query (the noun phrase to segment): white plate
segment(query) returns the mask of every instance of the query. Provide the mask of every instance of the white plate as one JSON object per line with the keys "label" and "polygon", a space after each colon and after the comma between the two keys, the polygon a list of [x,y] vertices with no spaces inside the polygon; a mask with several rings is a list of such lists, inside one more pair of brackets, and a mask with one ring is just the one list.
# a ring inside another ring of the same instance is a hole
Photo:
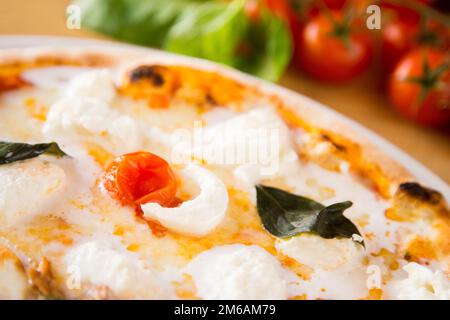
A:
{"label": "white plate", "polygon": [[[404,152],[393,145],[383,138],[356,122],[315,101],[298,93],[294,93],[303,103],[307,104],[313,108],[324,109],[332,113],[337,117],[351,126],[400,163],[412,173],[420,181],[440,191],[449,203],[450,201],[450,189],[449,185],[423,165]],[[155,52],[155,49],[150,49],[132,45],[114,42],[78,38],[62,37],[40,36],[0,36],[0,49],[5,48],[20,48],[46,46],[59,46],[63,47],[74,46],[107,46],[132,48],[134,50],[144,50],[150,52]],[[276,85],[268,83],[262,80],[256,80],[270,87],[278,88],[274,90],[287,90]],[[183,58],[187,59],[198,60],[193,58]]]}

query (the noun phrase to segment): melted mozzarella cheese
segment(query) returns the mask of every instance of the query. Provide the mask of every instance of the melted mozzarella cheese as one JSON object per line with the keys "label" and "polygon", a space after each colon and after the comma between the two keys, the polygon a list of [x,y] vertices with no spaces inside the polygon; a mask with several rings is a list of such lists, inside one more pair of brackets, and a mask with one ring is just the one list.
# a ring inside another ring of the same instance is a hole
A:
{"label": "melted mozzarella cheese", "polygon": [[185,178],[193,180],[197,183],[200,189],[200,193],[193,199],[182,203],[179,207],[171,208],[165,208],[156,203],[149,203],[141,206],[145,217],[155,219],[167,228],[183,234],[198,236],[206,235],[218,225],[223,220],[228,204],[228,195],[226,187],[221,180],[208,170],[196,165],[190,164],[181,172]]}
{"label": "melted mozzarella cheese", "polygon": [[113,80],[111,75],[109,71],[105,69],[101,70],[95,70],[88,72],[83,73],[75,77],[69,82],[65,91],[66,95],[70,97],[87,97],[96,98],[103,101],[110,103],[114,98],[116,94]]}
{"label": "melted mozzarella cheese", "polygon": [[337,270],[333,271],[317,270],[312,274],[310,279],[298,283],[296,290],[298,295],[305,295],[309,299],[340,299],[345,300],[365,298],[369,293],[369,289],[367,285],[367,276],[365,268],[357,268],[359,269],[347,270]]}
{"label": "melted mozzarella cheese", "polygon": [[294,259],[303,264],[307,265],[313,269],[317,268],[328,271],[344,268],[353,268],[362,267],[361,263],[364,253],[362,246],[354,243],[353,239],[324,239],[319,236],[305,233],[291,238],[287,240],[279,239],[276,244],[277,250],[287,256]]}
{"label": "melted mozzarella cheese", "polygon": [[24,221],[33,217],[39,214],[49,214],[45,210],[47,205],[57,198],[65,188],[66,182],[66,176],[64,171],[56,165],[40,159],[33,159],[0,166],[0,215],[1,225],[6,226],[11,226],[18,225]]}
{"label": "melted mozzarella cheese", "polygon": [[78,141],[81,139],[90,139],[116,152],[123,153],[134,151],[138,149],[141,144],[141,138],[138,125],[131,117],[122,115],[118,112],[111,108],[104,102],[95,98],[83,97],[65,97],[56,102],[51,108],[44,126],[43,131],[44,135],[57,141],[67,142],[73,140]]}
{"label": "melted mozzarella cheese", "polygon": [[[87,283],[91,285],[101,286],[105,286],[111,290],[115,297],[124,299],[139,298],[162,298],[166,296],[161,286],[159,286],[156,279],[157,277],[151,269],[145,268],[141,262],[132,254],[124,251],[119,245],[115,245],[113,239],[100,239],[90,241],[79,245],[68,251],[64,258],[67,267],[74,276],[79,276],[81,281],[81,286]],[[82,288],[71,287],[72,290],[77,290]]]}
{"label": "melted mozzarella cheese", "polygon": [[[234,169],[234,176],[237,180],[236,186],[250,192],[252,200],[256,200],[254,185],[261,180],[278,176],[289,170],[291,164],[298,161],[297,155],[293,149],[290,140],[289,131],[286,125],[272,108],[265,107],[254,109],[242,114],[232,117],[227,120],[209,125],[195,133],[193,141],[182,141],[174,145],[173,153],[175,158],[183,159],[201,159],[210,164],[227,165]],[[180,154],[188,155],[183,158]]]}
{"label": "melted mozzarella cheese", "polygon": [[234,244],[214,248],[201,253],[193,259],[187,267],[186,272],[192,276],[196,286],[199,297],[205,299],[287,299],[287,288],[286,283],[283,277],[283,271],[281,266],[277,259],[260,247],[255,245],[249,246],[238,244]]}
{"label": "melted mozzarella cheese", "polygon": [[199,129],[194,134],[193,141],[181,141],[176,147],[175,151],[192,155],[197,159],[201,159],[211,164],[228,165],[234,165],[253,164],[258,166],[259,173],[264,176],[269,176],[275,174],[278,168],[278,162],[280,151],[290,145],[287,128],[272,108],[258,108],[222,122]]}
{"label": "melted mozzarella cheese", "polygon": [[234,117],[238,115],[238,113],[230,108],[216,107],[202,114],[202,118],[204,122],[205,122],[209,125],[214,125],[233,118]]}
{"label": "melted mozzarella cheese", "polygon": [[[337,202],[351,200],[354,206],[344,212],[358,227],[367,242],[365,262],[379,267],[385,279],[403,272],[391,272],[381,256],[373,257],[383,247],[395,253],[398,232],[407,225],[387,220],[383,212],[389,205],[348,172],[348,163],[343,162],[341,172],[329,171],[313,163],[301,163],[292,145],[289,129],[272,108],[256,108],[241,114],[220,107],[200,115],[207,124],[198,140],[191,144],[178,144],[173,134],[182,128],[192,138],[191,126],[200,116],[197,108],[185,103],[176,102],[167,109],[150,109],[145,101],[137,101],[116,94],[111,74],[104,69],[87,72],[85,68],[55,67],[53,73],[45,68],[25,72],[24,78],[37,86],[9,92],[3,96],[0,111],[0,135],[18,141],[44,141],[50,138],[63,143],[63,148],[75,160],[55,162],[65,170],[55,172],[48,174],[40,168],[42,176],[21,172],[8,174],[3,170],[23,167],[37,159],[0,167],[0,181],[11,181],[0,186],[0,230],[6,226],[4,236],[14,234],[21,245],[43,253],[59,271],[54,274],[65,274],[65,264],[78,266],[83,281],[98,286],[107,286],[119,298],[164,298],[170,290],[160,289],[170,284],[161,272],[171,268],[177,278],[179,269],[186,264],[186,255],[179,254],[179,247],[191,245],[187,238],[167,236],[159,238],[150,231],[145,223],[135,218],[133,208],[124,207],[104,195],[97,196],[91,190],[102,169],[90,158],[83,142],[89,141],[117,154],[148,148],[152,152],[169,157],[173,145],[191,161],[191,156],[219,166],[210,166],[210,171],[192,164],[183,171],[184,176],[198,184],[200,195],[176,208],[163,208],[155,203],[142,206],[146,217],[157,220],[171,230],[191,236],[214,235],[204,240],[212,249],[199,254],[185,271],[193,276],[200,298],[268,299],[306,294],[308,298],[349,299],[365,297],[368,293],[366,267],[361,263],[363,250],[348,239],[325,239],[310,235],[303,235],[287,240],[275,240],[277,251],[314,269],[308,280],[300,279],[293,273],[288,281],[277,259],[258,246],[235,245],[219,247],[213,229],[221,223],[225,226],[247,236],[259,233],[253,225],[246,229],[237,229],[249,217],[235,217],[234,212],[224,219],[228,204],[228,193],[223,183],[247,191],[255,204],[255,184],[272,178],[291,191],[329,205]],[[426,298],[448,298],[448,282],[443,275],[412,265],[407,278],[394,282],[398,290],[391,297]],[[121,242],[92,240],[73,247],[61,264],[60,257],[67,251],[67,245],[59,243],[53,233],[45,231],[45,219],[33,219],[37,231],[33,234],[27,232],[27,224],[22,228],[17,228],[25,218],[56,211],[62,212],[63,230],[68,242],[97,238],[101,234],[119,234]],[[21,275],[10,262],[2,270],[0,260],[0,292],[13,288],[8,282],[2,283],[4,276],[20,284],[11,296],[20,296],[24,287]],[[51,106],[49,114],[37,120],[30,117],[24,97],[31,97],[40,106]],[[329,152],[330,144],[323,142],[307,152],[321,154]],[[144,267],[139,261],[152,261],[151,270]],[[253,237],[242,237],[244,243],[253,242]],[[299,139],[308,138],[308,133],[302,132]],[[69,191],[60,199],[62,189]],[[46,117],[43,131],[40,126]],[[49,239],[51,244],[41,244]]]}
{"label": "melted mozzarella cheese", "polygon": [[424,266],[414,263],[409,263],[402,269],[407,272],[407,278],[397,281],[392,284],[393,290],[393,298],[405,300],[450,300],[450,282],[443,272],[439,271],[434,272]]}

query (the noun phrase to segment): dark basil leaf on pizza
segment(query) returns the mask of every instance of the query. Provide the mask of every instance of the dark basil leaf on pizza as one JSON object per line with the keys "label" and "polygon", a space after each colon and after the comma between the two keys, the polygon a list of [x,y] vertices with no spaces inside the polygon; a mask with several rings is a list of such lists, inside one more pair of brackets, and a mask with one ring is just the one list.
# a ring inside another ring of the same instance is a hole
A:
{"label": "dark basil leaf on pizza", "polygon": [[[344,216],[343,212],[351,206],[353,202],[347,201],[325,206],[311,199],[301,196],[293,194],[277,188],[261,185],[256,185],[257,197],[257,210],[264,228],[274,236],[280,238],[284,238],[291,237],[306,232],[310,232],[327,239],[334,238],[354,238],[353,235],[361,236],[359,231],[352,221]],[[354,239],[354,241],[364,245],[364,243]]]}
{"label": "dark basil leaf on pizza", "polygon": [[56,142],[35,144],[20,143],[8,142],[0,141],[0,165],[6,164],[14,162],[33,158],[38,156],[42,154],[52,155],[57,157],[68,156],[64,151],[63,152]]}

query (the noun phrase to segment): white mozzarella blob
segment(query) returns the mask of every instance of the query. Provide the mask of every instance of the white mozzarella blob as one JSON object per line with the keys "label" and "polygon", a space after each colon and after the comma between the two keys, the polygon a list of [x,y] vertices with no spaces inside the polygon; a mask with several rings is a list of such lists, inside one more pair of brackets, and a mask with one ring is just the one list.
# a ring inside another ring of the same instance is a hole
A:
{"label": "white mozzarella blob", "polygon": [[318,236],[311,234],[303,234],[286,240],[279,239],[276,243],[277,251],[313,269],[311,276],[308,280],[301,281],[291,284],[289,288],[293,295],[305,295],[309,299],[358,299],[367,296],[368,293],[366,268],[364,267],[363,260],[365,252],[362,246],[353,242],[351,239],[324,239]]}
{"label": "white mozzarella blob", "polygon": [[[238,179],[240,185],[241,185],[248,191],[254,190],[251,193],[253,198],[251,199],[256,200],[256,191],[254,187],[260,180],[261,176],[260,171],[257,165],[245,164],[236,167],[233,171],[234,177]],[[256,203],[254,200],[252,203]]]}
{"label": "white mozzarella blob", "polygon": [[351,270],[342,270],[328,271],[317,269],[308,280],[299,282],[297,288],[297,294],[301,295],[305,294],[307,298],[312,300],[317,299],[338,299],[347,300],[360,299],[366,297],[369,293],[369,288],[367,284],[368,275],[365,268],[362,267]]}
{"label": "white mozzarella blob", "polygon": [[74,275],[79,276],[81,281],[81,288],[73,287],[68,289],[75,290],[83,289],[83,285],[105,286],[110,289],[116,298],[125,299],[139,299],[162,298],[167,297],[162,287],[157,282],[157,277],[151,269],[147,268],[131,253],[126,251],[119,245],[110,239],[97,239],[79,245],[68,251],[64,258],[67,269]]}
{"label": "white mozzarella blob", "polygon": [[219,246],[201,253],[193,259],[187,267],[186,272],[192,276],[197,289],[197,295],[203,299],[255,299],[259,300],[266,299],[286,299],[288,294],[286,282],[283,275],[283,270],[278,260],[261,247],[254,245],[248,246],[240,244]]}
{"label": "white mozzarella blob", "polygon": [[214,125],[224,121],[226,121],[238,115],[239,114],[235,111],[229,108],[223,107],[216,107],[202,114],[202,119],[209,125]]}
{"label": "white mozzarella blob", "polygon": [[64,142],[68,139],[78,141],[83,138],[93,140],[111,150],[118,153],[124,153],[137,150],[141,144],[141,139],[138,124],[131,117],[123,115],[111,108],[104,102],[98,99],[86,97],[66,97],[61,99],[52,106],[48,114],[46,122],[43,128],[44,135],[55,140]]}
{"label": "white mozzarella blob", "polygon": [[45,214],[52,213],[46,211],[53,200],[57,199],[65,188],[66,182],[66,176],[64,171],[56,165],[40,159],[32,159],[1,166],[0,167],[0,225],[12,226],[17,225],[39,214]]}
{"label": "white mozzarella blob", "polygon": [[227,120],[219,122],[212,122],[213,124],[194,132],[193,140],[181,141],[175,144],[173,150],[173,159],[184,159],[188,162],[192,156],[196,159],[201,159],[210,164],[224,165],[232,168],[234,175],[237,180],[236,186],[250,193],[252,200],[256,199],[254,185],[263,179],[279,176],[291,169],[292,165],[298,164],[298,157],[292,147],[289,130],[273,108],[267,107],[253,109],[245,113],[232,117]]}
{"label": "white mozzarella blob", "polygon": [[450,300],[450,282],[446,276],[442,271],[432,271],[426,267],[416,263],[409,263],[402,269],[407,272],[407,278],[397,281],[392,284],[393,290],[393,298],[404,300]]}
{"label": "white mozzarella blob", "polygon": [[275,174],[278,169],[278,163],[280,152],[290,146],[288,129],[273,109],[268,108],[255,108],[255,109],[222,122],[202,128],[198,128],[194,133],[194,137],[193,141],[182,141],[175,147],[174,152],[184,153],[188,155],[188,160],[192,154],[195,158],[204,160],[211,164],[239,166],[238,165],[250,164],[258,166],[261,175],[268,176]]}
{"label": "white mozzarella blob", "polygon": [[325,239],[313,234],[304,233],[297,236],[289,238],[288,240],[278,239],[276,245],[277,250],[283,254],[293,259],[314,269],[316,268],[328,271],[332,271],[341,268],[347,269],[360,267],[364,253],[363,247],[352,240],[344,238],[340,239]]}
{"label": "white mozzarella blob", "polygon": [[198,184],[200,192],[195,198],[184,202],[178,207],[172,208],[165,208],[156,203],[149,203],[141,206],[143,211],[144,217],[154,219],[158,221],[164,226],[172,230],[186,235],[199,236],[206,235],[219,225],[223,219],[228,206],[228,193],[226,187],[218,177],[208,170],[197,165],[191,164],[182,170],[182,175],[187,179],[192,180]]}
{"label": "white mozzarella blob", "polygon": [[24,270],[18,258],[13,255],[10,251],[4,248],[0,247],[0,300],[9,300],[26,299],[28,291],[28,281]]}
{"label": "white mozzarella blob", "polygon": [[87,97],[96,98],[103,101],[110,103],[114,98],[116,94],[113,80],[112,76],[108,70],[104,69],[96,70],[83,73],[71,79],[66,88],[65,94],[70,97]]}

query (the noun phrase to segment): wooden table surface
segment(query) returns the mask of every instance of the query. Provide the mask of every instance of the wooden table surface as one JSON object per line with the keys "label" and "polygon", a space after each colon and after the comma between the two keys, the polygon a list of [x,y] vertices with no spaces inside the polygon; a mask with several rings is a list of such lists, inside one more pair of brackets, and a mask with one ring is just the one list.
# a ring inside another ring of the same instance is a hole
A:
{"label": "wooden table surface", "polygon": [[[424,164],[450,184],[450,136],[437,131],[417,126],[403,119],[392,110],[383,92],[382,79],[376,73],[374,69],[351,83],[339,86],[320,83],[310,79],[294,70],[289,70],[281,80],[282,85],[319,101],[333,108],[343,114],[361,123],[405,151]],[[0,0],[0,35],[15,34],[70,36],[92,38],[105,38],[93,33],[82,30],[70,30],[66,28],[65,19],[65,9],[69,1],[65,0]]]}

